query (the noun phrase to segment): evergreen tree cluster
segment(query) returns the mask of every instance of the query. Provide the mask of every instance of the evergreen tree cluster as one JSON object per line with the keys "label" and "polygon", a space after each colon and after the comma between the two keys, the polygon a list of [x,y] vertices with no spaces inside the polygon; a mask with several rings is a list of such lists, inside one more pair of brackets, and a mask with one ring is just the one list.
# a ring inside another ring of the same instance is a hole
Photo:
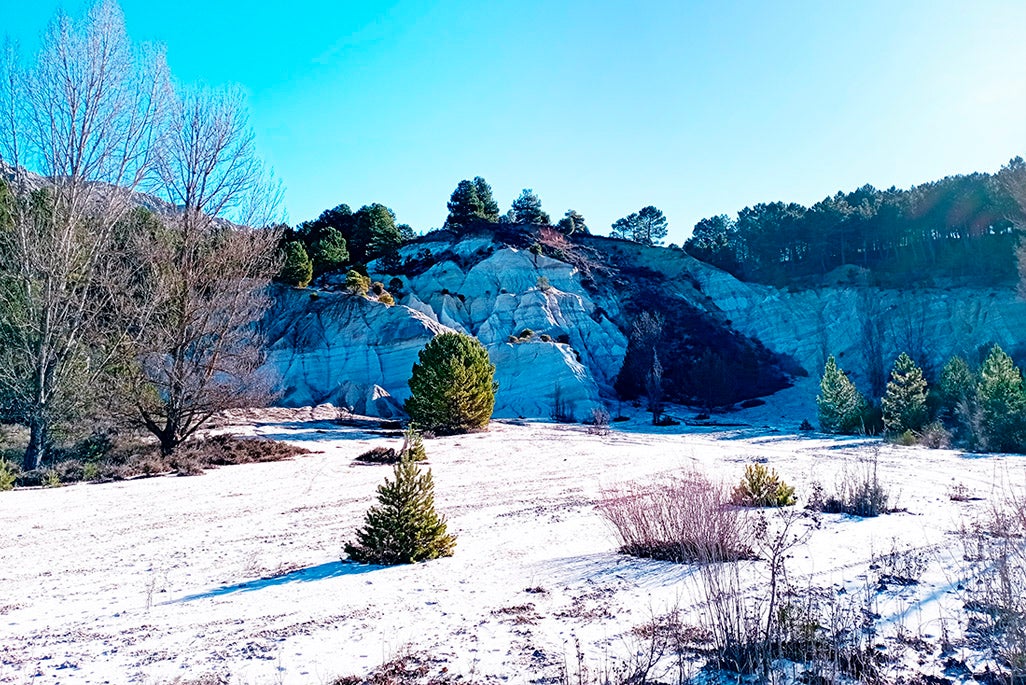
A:
{"label": "evergreen tree cluster", "polygon": [[351,265],[364,265],[371,260],[395,254],[397,249],[405,242],[413,238],[413,229],[406,224],[396,224],[396,215],[391,209],[381,204],[375,203],[362,207],[354,213],[345,203],[324,211],[314,220],[301,223],[293,229],[284,225],[281,246],[283,257],[283,267],[278,276],[278,281],[304,287],[313,277]]}
{"label": "evergreen tree cluster", "polygon": [[[880,405],[883,427],[889,436],[916,439],[937,422],[951,435],[955,443],[971,449],[1006,452],[1026,452],[1026,386],[1021,372],[1007,353],[995,344],[991,349],[977,371],[962,357],[952,357],[942,370],[938,386],[931,391],[922,371],[907,354],[901,354],[895,361]],[[852,433],[870,428],[871,406],[831,356],[825,366],[817,402],[820,426],[824,431],[832,433]]]}
{"label": "evergreen tree cluster", "polygon": [[[473,179],[460,181],[447,202],[448,215],[444,227],[462,234],[475,227],[499,223],[524,225],[547,226],[551,224],[550,215],[542,209],[541,199],[529,188],[523,189],[506,214],[500,216],[498,205],[493,196],[491,187],[483,177],[478,176]],[[569,209],[555,227],[566,235],[589,233],[584,217],[575,210]]]}
{"label": "evergreen tree cluster", "polygon": [[936,277],[960,278],[982,283],[1007,282],[1015,277],[1016,226],[1026,226],[1026,207],[1017,199],[1026,187],[1026,162],[1017,156],[996,174],[976,173],[952,176],[905,190],[879,190],[868,184],[848,193],[839,192],[809,207],[794,203],[762,203],[742,209],[734,219],[724,214],[699,221],[684,248],[689,254],[747,280],[777,284],[796,279],[825,274],[844,264],[870,268],[883,282],[908,283]]}
{"label": "evergreen tree cluster", "polygon": [[460,180],[447,205],[449,213],[445,223],[446,228],[459,232],[463,232],[479,223],[499,223],[499,208],[493,196],[491,187],[483,177],[478,176],[471,180]]}

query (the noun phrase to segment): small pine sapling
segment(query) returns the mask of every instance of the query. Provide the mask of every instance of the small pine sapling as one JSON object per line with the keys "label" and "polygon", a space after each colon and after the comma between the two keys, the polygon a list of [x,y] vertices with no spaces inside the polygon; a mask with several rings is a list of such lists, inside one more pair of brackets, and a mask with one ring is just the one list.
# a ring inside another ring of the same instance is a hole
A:
{"label": "small pine sapling", "polygon": [[359,563],[389,565],[406,564],[452,556],[456,540],[455,536],[447,533],[446,521],[434,508],[434,485],[431,471],[422,472],[417,462],[407,456],[394,466],[393,478],[378,487],[378,505],[370,508],[366,515],[364,526],[356,534],[356,541],[345,543],[344,551],[350,561]]}
{"label": "small pine sapling", "polygon": [[796,501],[793,487],[787,484],[782,480],[774,469],[768,469],[764,465],[756,463],[746,466],[744,474],[739,485],[734,488],[731,499],[732,503],[738,506],[753,507],[784,507],[794,505]]}

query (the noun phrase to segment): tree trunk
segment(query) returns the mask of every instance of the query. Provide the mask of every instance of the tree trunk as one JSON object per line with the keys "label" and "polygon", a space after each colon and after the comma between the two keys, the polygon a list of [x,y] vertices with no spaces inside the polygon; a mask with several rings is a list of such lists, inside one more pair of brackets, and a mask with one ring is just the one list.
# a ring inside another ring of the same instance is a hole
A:
{"label": "tree trunk", "polygon": [[30,439],[23,458],[23,470],[27,471],[36,469],[42,462],[48,449],[49,435],[49,427],[45,419],[38,417],[33,417],[30,421]]}

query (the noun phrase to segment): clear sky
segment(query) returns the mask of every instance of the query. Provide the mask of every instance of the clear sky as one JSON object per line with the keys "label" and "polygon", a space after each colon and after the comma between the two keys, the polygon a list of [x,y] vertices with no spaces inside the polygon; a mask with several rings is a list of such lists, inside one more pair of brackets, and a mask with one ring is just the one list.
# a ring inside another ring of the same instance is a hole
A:
{"label": "clear sky", "polygon": [[[533,188],[555,221],[570,206],[584,215],[593,232],[606,233],[612,221],[649,203],[662,208],[670,221],[669,241],[682,242],[698,219],[763,201],[785,200],[810,204],[835,191],[864,184],[904,187],[955,173],[996,170],[1016,154],[1026,155],[1026,1],[868,0],[749,2],[558,0],[483,1],[121,0],[131,37],[166,44],[171,71],[183,82],[238,83],[249,92],[259,147],[286,187],[286,204],[292,223],[313,217],[326,207],[383,202],[420,232],[443,224],[446,201],[460,179],[484,175],[504,212],[522,187]],[[0,34],[8,33],[30,50],[58,6],[77,15],[82,0],[0,0]]]}

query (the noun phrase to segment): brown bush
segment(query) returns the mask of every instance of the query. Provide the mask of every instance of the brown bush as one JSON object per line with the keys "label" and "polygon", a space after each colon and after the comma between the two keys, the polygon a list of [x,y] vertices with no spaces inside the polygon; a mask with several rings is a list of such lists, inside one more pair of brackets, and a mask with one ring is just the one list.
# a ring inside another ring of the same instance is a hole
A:
{"label": "brown bush", "polygon": [[598,508],[613,527],[621,543],[620,552],[633,556],[681,562],[706,563],[737,560],[750,557],[754,531],[745,513],[730,505],[728,492],[723,485],[714,483],[698,473],[689,474],[652,485],[631,483],[606,493]]}
{"label": "brown bush", "polygon": [[113,443],[102,455],[95,458],[66,458],[47,467],[21,473],[15,482],[19,487],[45,486],[55,478],[62,484],[84,481],[106,482],[174,473],[181,475],[197,475],[210,468],[228,465],[285,460],[310,451],[284,442],[223,434],[185,444],[170,456],[161,455],[157,444],[128,439]]}

